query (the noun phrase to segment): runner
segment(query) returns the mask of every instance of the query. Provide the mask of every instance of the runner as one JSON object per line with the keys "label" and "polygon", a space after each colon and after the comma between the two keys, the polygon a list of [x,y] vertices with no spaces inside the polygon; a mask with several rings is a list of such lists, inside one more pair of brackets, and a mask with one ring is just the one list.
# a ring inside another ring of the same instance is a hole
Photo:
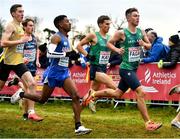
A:
{"label": "runner", "polygon": [[72,105],[74,114],[75,124],[75,133],[78,135],[90,133],[92,130],[85,127],[81,125],[80,118],[81,109],[79,99],[78,92],[74,82],[73,81],[70,77],[70,72],[68,68],[69,59],[70,47],[68,39],[68,33],[71,29],[71,25],[67,16],[63,15],[59,15],[54,19],[54,23],[55,27],[59,30],[51,39],[51,43],[49,44],[48,51],[48,57],[52,58],[51,60],[51,64],[47,69],[44,74],[44,83],[42,95],[36,94],[30,94],[21,92],[17,92],[16,94],[12,96],[12,101],[13,99],[15,103],[17,101],[21,98],[27,98],[36,101],[36,102],[45,103],[51,95],[52,94],[55,87],[62,87],[68,94],[72,99]]}
{"label": "runner", "polygon": [[[109,97],[119,97],[118,94],[114,94],[114,90],[116,89],[116,85],[112,80],[106,73],[107,67],[108,61],[109,63],[110,54],[110,50],[108,49],[106,44],[110,37],[107,33],[108,33],[110,26],[111,21],[109,17],[105,15],[102,15],[97,19],[97,23],[99,27],[99,32],[91,33],[87,35],[86,36],[85,38],[80,41],[77,47],[78,51],[88,58],[90,61],[90,72],[91,88],[88,93],[84,96],[82,105],[85,106],[89,104],[90,108],[93,111],[91,112],[96,112],[94,101],[97,98],[106,96]],[[85,101],[89,95],[89,93],[90,93],[94,92],[93,94],[95,95],[94,99],[89,101],[87,104],[86,101]],[[98,91],[100,88],[101,84],[105,84],[108,89],[107,90],[106,88],[107,92]],[[83,48],[84,45],[88,44],[87,45],[91,44],[89,55]],[[93,90],[97,91],[95,92]]]}
{"label": "runner", "polygon": [[[179,101],[179,106],[177,110],[178,114],[176,116],[171,122],[171,126],[176,128],[180,129],[180,111],[179,113],[180,109],[180,103]],[[180,85],[179,84],[177,85],[171,89],[170,90],[169,95],[178,94],[180,95]]]}
{"label": "runner", "polygon": [[[22,5],[18,4],[14,4],[10,9],[10,12],[12,16],[13,20],[6,25],[5,31],[2,36],[1,45],[4,48],[3,59],[1,62],[0,73],[0,89],[1,91],[5,84],[11,71],[14,71],[17,75],[22,81],[26,91],[26,93],[36,93],[36,84],[34,79],[31,74],[26,67],[23,62],[23,52],[24,44],[30,40],[31,39],[29,36],[25,35],[21,24],[22,21],[24,16],[24,11]],[[29,104],[28,104],[29,106],[31,105]]]}
{"label": "runner", "polygon": [[[34,78],[36,76],[36,72],[37,68],[35,67],[40,67],[39,58],[39,52],[37,46],[37,41],[34,35],[33,36],[34,24],[34,20],[29,18],[26,18],[22,23],[25,33],[25,35],[30,37],[30,41],[26,42],[24,45],[24,62],[28,68]],[[23,116],[24,120],[30,119],[34,121],[41,121],[44,119],[40,117],[35,113],[34,107],[34,103],[36,102],[27,99],[23,99],[22,105],[24,113]],[[21,90],[26,91],[24,86],[22,82],[21,83],[17,77],[16,76],[13,80],[8,83],[8,86],[15,85],[19,84],[17,85],[21,88],[18,91],[22,92],[23,91]]]}

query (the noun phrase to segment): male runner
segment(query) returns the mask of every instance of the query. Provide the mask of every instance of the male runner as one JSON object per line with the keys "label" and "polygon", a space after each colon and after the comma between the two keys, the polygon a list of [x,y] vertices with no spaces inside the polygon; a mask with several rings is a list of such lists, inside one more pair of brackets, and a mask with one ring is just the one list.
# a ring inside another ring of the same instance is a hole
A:
{"label": "male runner", "polygon": [[[97,23],[99,27],[99,32],[91,33],[87,35],[86,36],[85,38],[80,41],[77,47],[78,51],[88,58],[90,61],[90,72],[91,88],[89,92],[84,96],[82,105],[85,106],[87,105],[85,101],[84,100],[90,95],[88,94],[93,92],[93,90],[97,91],[103,83],[104,84],[105,84],[108,89],[107,93],[105,92],[97,92],[95,93],[96,97],[102,97],[106,95],[106,96],[113,97],[119,97],[115,94],[114,93],[115,88],[116,90],[116,86],[115,84],[110,77],[106,74],[107,66],[110,56],[110,51],[108,47],[107,49],[107,41],[109,40],[110,36],[107,34],[109,30],[111,21],[109,17],[105,15],[101,15],[97,20]],[[83,48],[84,44],[85,46],[87,44],[91,44],[89,55]],[[90,107],[90,109],[94,112],[96,112],[95,107]],[[89,103],[90,103],[90,106],[94,104],[91,103],[94,103],[92,99]]]}
{"label": "male runner", "polygon": [[[9,74],[10,74],[11,70],[15,72],[22,81],[24,85],[27,94],[28,93],[34,93],[35,95],[36,89],[36,84],[34,79],[31,74],[28,70],[26,66],[24,65],[23,56],[24,43],[28,42],[31,38],[29,36],[25,35],[21,24],[22,21],[24,16],[24,11],[21,4],[15,4],[10,8],[10,12],[12,16],[13,20],[6,25],[5,31],[2,36],[1,45],[4,49],[5,48],[3,55],[3,60],[1,61],[0,76],[0,90],[4,87],[5,83],[8,78]],[[29,106],[31,105],[29,104],[28,104]]]}
{"label": "male runner", "polygon": [[[37,46],[37,40],[35,36],[33,35],[34,27],[34,20],[30,18],[26,18],[22,23],[24,31],[25,31],[25,35],[30,37],[30,40],[24,44],[24,48],[23,52],[24,56],[24,62],[28,68],[34,78],[36,75],[37,66],[38,67],[40,67],[39,58],[39,52]],[[38,121],[42,121],[43,119],[43,118],[39,116],[35,113],[34,106],[34,101],[32,101],[28,99],[23,99],[23,100],[22,104],[24,113],[23,116],[24,120],[31,119],[29,120]],[[21,90],[26,91],[23,84],[19,80],[19,79],[15,77],[13,80],[8,83],[8,86],[15,85],[17,85],[18,84],[20,88],[18,91],[22,92],[23,91]]]}
{"label": "male runner", "polygon": [[27,98],[36,101],[36,102],[45,103],[51,95],[52,94],[55,87],[62,87],[68,94],[72,99],[72,105],[74,114],[75,124],[75,132],[77,135],[90,133],[92,130],[85,127],[81,125],[80,118],[81,109],[79,99],[78,92],[74,82],[73,81],[70,76],[70,72],[68,68],[70,47],[68,39],[68,33],[71,29],[71,25],[67,16],[63,15],[58,15],[54,20],[54,24],[55,26],[59,31],[51,38],[51,42],[48,48],[48,57],[52,58],[50,66],[48,68],[45,72],[45,76],[43,90],[42,95],[36,94],[30,94],[21,92],[16,94],[12,96],[13,101],[17,101],[21,98]]}

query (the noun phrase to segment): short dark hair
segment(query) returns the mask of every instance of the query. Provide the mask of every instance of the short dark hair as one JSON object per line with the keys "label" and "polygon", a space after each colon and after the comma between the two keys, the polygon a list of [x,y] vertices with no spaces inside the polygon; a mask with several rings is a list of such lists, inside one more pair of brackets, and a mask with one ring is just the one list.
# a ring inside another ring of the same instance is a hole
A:
{"label": "short dark hair", "polygon": [[152,28],[146,28],[145,31],[147,33],[152,30],[154,29]]}
{"label": "short dark hair", "polygon": [[107,15],[103,15],[99,17],[98,16],[97,23],[99,27],[99,24],[104,22],[104,20],[110,20],[110,16],[109,18]]}
{"label": "short dark hair", "polygon": [[180,41],[179,36],[180,35],[177,34],[173,35],[169,37],[169,41],[170,41],[175,44],[178,44]]}
{"label": "short dark hair", "polygon": [[17,8],[22,7],[22,5],[20,4],[15,4],[11,6],[10,10],[11,16],[13,12],[16,12]]}
{"label": "short dark hair", "polygon": [[154,35],[155,39],[156,38],[158,37],[157,33],[154,29],[150,28],[149,28],[145,29],[145,31],[146,33],[150,33]]}
{"label": "short dark hair", "polygon": [[154,31],[150,32],[153,34],[156,39],[158,36],[156,32]]}
{"label": "short dark hair", "polygon": [[134,8],[130,8],[126,10],[125,15],[126,17],[133,12],[138,12],[138,9],[133,7]]}
{"label": "short dark hair", "polygon": [[60,21],[65,20],[63,19],[68,17],[65,15],[60,15],[56,17],[55,16],[54,23],[55,26],[58,30],[59,28],[59,22],[62,22]]}
{"label": "short dark hair", "polygon": [[34,20],[31,18],[26,18],[26,19],[22,21],[22,24],[25,28],[30,20],[31,21],[34,23]]}

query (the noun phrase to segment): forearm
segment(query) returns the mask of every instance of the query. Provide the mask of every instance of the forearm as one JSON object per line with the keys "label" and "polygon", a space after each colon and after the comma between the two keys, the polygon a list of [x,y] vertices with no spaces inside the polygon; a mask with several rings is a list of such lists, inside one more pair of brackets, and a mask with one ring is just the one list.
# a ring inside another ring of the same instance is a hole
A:
{"label": "forearm", "polygon": [[39,49],[37,49],[36,58],[36,62],[40,63],[39,62]]}
{"label": "forearm", "polygon": [[118,52],[118,48],[115,47],[111,42],[107,42],[107,47],[113,51],[116,52]]}
{"label": "forearm", "polygon": [[10,40],[4,41],[2,39],[1,44],[1,46],[4,47],[11,47],[16,46],[20,44],[23,44],[22,40],[8,41]]}
{"label": "forearm", "polygon": [[77,47],[78,52],[79,52],[85,56],[85,58],[88,54],[87,51],[84,50],[82,46],[82,45],[79,44]]}
{"label": "forearm", "polygon": [[147,43],[145,42],[143,46],[146,50],[149,50],[151,47],[151,43]]}

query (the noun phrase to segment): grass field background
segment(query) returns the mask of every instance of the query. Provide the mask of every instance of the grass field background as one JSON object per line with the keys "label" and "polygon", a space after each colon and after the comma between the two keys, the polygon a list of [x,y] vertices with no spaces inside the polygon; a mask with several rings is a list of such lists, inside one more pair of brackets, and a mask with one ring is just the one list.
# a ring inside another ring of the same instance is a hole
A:
{"label": "grass field background", "polygon": [[[177,113],[175,108],[168,106],[161,108],[149,108],[149,113],[152,119],[156,121],[160,121],[163,123],[163,127],[156,131],[151,132],[145,130],[143,121],[138,110],[135,105],[129,103],[126,107],[122,106],[119,106],[114,110],[112,104],[102,103],[97,103],[97,113],[93,114],[86,108],[82,113],[81,117],[83,125],[94,130],[91,133],[87,135],[78,136],[84,138],[180,138],[180,130],[171,127],[170,123]],[[0,138],[74,138],[78,137],[74,134],[74,124],[73,115],[71,107],[71,103],[66,101],[56,101],[52,102],[48,102],[46,105],[36,104],[36,112],[40,115],[44,117],[44,121],[40,122],[27,121],[23,121],[21,116],[23,112],[19,109],[18,104],[12,105],[8,102],[0,102]]]}

